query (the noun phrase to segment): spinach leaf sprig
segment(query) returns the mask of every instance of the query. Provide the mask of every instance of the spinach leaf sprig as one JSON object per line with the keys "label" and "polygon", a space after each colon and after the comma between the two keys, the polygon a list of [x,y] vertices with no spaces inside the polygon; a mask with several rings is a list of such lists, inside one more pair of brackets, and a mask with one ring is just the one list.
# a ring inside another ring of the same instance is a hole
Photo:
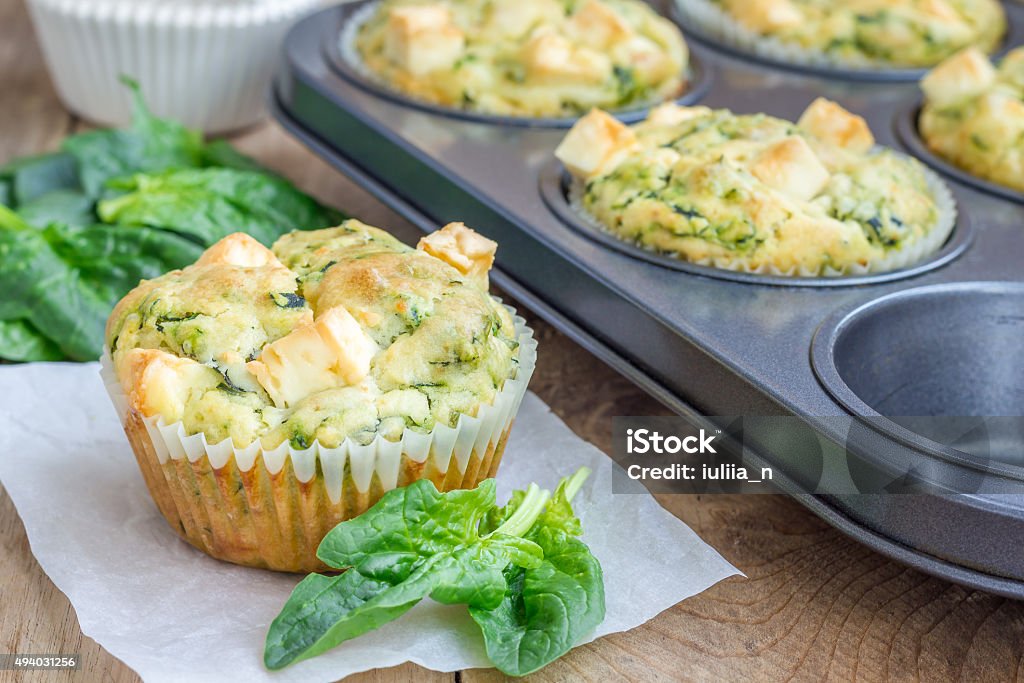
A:
{"label": "spinach leaf sprig", "polygon": [[200,134],[176,122],[154,117],[146,108],[134,82],[126,81],[134,94],[133,124],[128,128],[90,131],[66,138],[59,152],[15,160],[0,167],[0,322],[0,358],[13,361],[96,360],[102,349],[104,324],[115,302],[139,282],[193,262],[205,248],[233,231],[246,231],[268,246],[286,231],[327,227],[341,222],[341,214],[322,206],[222,141],[204,142]]}
{"label": "spinach leaf sprig", "polygon": [[494,479],[485,480],[475,489],[440,493],[428,479],[389,492],[361,517],[341,523],[322,540],[317,556],[327,565],[345,572],[335,576],[312,574],[300,582],[269,629],[263,658],[267,667],[275,670],[316,655],[396,619],[427,596],[445,604],[465,604],[483,633],[487,654],[495,666],[507,674],[519,676],[533,672],[560,657],[603,620],[605,611],[603,579],[599,562],[579,538],[580,525],[570,502],[590,472],[585,468],[561,481],[553,495],[534,484],[524,491],[516,491],[505,507],[496,506]]}

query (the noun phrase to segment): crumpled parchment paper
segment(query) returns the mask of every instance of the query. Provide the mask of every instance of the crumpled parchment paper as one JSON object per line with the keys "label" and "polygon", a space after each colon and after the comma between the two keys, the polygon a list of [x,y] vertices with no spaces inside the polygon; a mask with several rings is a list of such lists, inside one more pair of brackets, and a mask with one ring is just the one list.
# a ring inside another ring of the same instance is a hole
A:
{"label": "crumpled parchment paper", "polygon": [[[273,674],[263,669],[262,650],[267,629],[300,577],[234,566],[208,558],[176,537],[151,501],[121,427],[99,378],[97,364],[40,364],[0,367],[0,479],[18,509],[38,563],[74,605],[82,631],[149,681],[303,681],[332,681],[352,673],[411,661],[439,672],[489,666],[481,635],[463,606],[443,606],[426,600],[397,621],[317,657]],[[604,568],[608,616],[591,638],[630,629],[738,571],[647,494],[612,494],[612,460],[569,430],[536,395],[529,394],[523,402],[498,475],[498,500],[503,503],[511,490],[534,482],[553,489],[559,478],[586,464],[595,471],[573,503],[583,522],[584,538]]]}

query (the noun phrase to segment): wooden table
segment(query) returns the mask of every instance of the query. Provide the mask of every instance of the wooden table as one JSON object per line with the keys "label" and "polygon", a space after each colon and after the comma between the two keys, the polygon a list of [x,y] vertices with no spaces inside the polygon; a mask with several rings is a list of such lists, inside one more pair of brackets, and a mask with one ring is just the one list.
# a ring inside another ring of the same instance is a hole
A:
{"label": "wooden table", "polygon": [[[1010,680],[1024,677],[1024,605],[950,584],[895,564],[847,539],[783,496],[665,496],[659,500],[748,576],[732,579],[680,604],[631,632],[609,636],[582,647],[530,678],[537,681],[822,679],[973,680]],[[0,652],[82,653],[81,672],[40,672],[15,679],[10,672],[0,672],[0,680],[137,681],[136,674],[80,632],[73,608],[36,564],[16,510],[0,486]],[[84,125],[60,105],[43,64],[21,0],[0,0],[0,160],[55,148],[61,139]],[[608,451],[613,415],[663,414],[665,409],[541,320],[532,318],[543,351],[532,387],[578,434]],[[241,148],[298,183],[303,189],[375,225],[398,227],[400,219],[294,142],[271,122],[235,138]],[[358,681],[484,681],[502,678],[493,671],[473,670],[444,675],[409,665],[352,677]]]}

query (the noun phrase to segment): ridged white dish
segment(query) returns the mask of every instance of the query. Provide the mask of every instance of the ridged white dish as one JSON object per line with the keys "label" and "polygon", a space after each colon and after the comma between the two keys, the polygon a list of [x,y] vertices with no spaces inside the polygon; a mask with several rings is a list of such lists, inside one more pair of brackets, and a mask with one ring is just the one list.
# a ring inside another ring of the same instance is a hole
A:
{"label": "ridged white dish", "polygon": [[28,6],[56,89],[67,107],[90,121],[107,125],[124,125],[130,121],[131,101],[129,90],[118,80],[124,75],[138,80],[147,103],[155,114],[177,120],[211,134],[242,128],[261,119],[265,113],[264,101],[285,32],[300,17],[321,5],[323,0],[181,0],[28,0]]}

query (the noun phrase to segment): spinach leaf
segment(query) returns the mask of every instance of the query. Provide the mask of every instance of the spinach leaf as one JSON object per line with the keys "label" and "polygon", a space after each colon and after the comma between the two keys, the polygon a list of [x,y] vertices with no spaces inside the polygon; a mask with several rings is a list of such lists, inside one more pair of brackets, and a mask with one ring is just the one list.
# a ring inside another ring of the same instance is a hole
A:
{"label": "spinach leaf", "polygon": [[317,556],[331,567],[347,570],[339,576],[310,575],[297,586],[280,614],[270,626],[264,654],[265,665],[272,670],[308,658],[396,619],[426,596],[447,604],[468,604],[471,616],[481,627],[489,657],[498,668],[510,675],[525,675],[560,657],[604,619],[605,609],[601,565],[579,539],[580,525],[570,502],[590,472],[585,468],[561,481],[553,498],[533,484],[528,490],[515,492],[505,508],[495,507],[494,480],[486,480],[476,490],[439,493],[428,479],[390,492],[360,517],[341,523],[322,540]]}
{"label": "spinach leaf", "polygon": [[540,566],[528,567],[509,566],[506,571],[507,591],[501,605],[491,610],[470,605],[470,615],[481,627],[489,659],[503,672],[515,676],[523,676],[537,670],[563,655],[605,618],[603,578],[600,565],[587,546],[575,537],[581,532],[579,522],[569,503],[588,473],[585,469],[561,482],[546,510],[526,535],[543,549],[544,559]]}
{"label": "spinach leaf", "polygon": [[367,632],[399,617],[426,596],[430,589],[427,583],[423,581],[394,584],[365,577],[357,571],[350,570],[334,577],[312,573],[297,585],[281,613],[272,624],[267,639],[264,655],[265,666],[273,671],[289,664],[320,654],[342,642]]}
{"label": "spinach leaf", "polygon": [[[32,227],[8,208],[0,206],[0,288],[6,295],[0,301],[0,320],[24,320],[53,341],[63,354],[74,360],[95,360],[101,353],[105,320],[117,299],[142,279],[156,277],[167,269],[182,266],[197,259],[202,250],[187,240],[170,233],[108,225],[76,226],[53,223],[42,229]],[[8,356],[0,346],[0,356]]]}
{"label": "spinach leaf", "polygon": [[0,168],[0,185],[6,186],[5,196],[0,196],[0,203],[13,208],[17,208],[42,196],[57,191],[80,191],[77,173],[76,159],[69,154],[59,152],[14,160]]}
{"label": "spinach leaf", "polygon": [[170,168],[186,168],[199,166],[203,157],[203,141],[199,132],[190,130],[179,123],[154,117],[146,107],[137,84],[128,79],[122,79],[133,92],[133,123],[129,129],[109,129],[92,131],[66,138],[62,149],[77,160],[78,176],[81,186],[89,196],[99,197],[109,179],[141,172],[161,171]]}
{"label": "spinach leaf", "polygon": [[208,142],[202,151],[202,166],[219,167],[250,171],[267,171],[257,161],[239,152],[227,141],[220,139]]}
{"label": "spinach leaf", "polygon": [[66,138],[60,152],[16,160],[0,167],[0,206],[10,210],[0,215],[0,284],[6,296],[0,301],[0,358],[15,360],[51,359],[58,351],[75,360],[92,360],[100,354],[104,322],[115,302],[143,278],[151,278],[194,261],[204,247],[237,230],[247,231],[268,245],[286,231],[327,227],[342,221],[341,214],[321,206],[223,141],[204,143],[200,134],[172,121],[157,118],[147,111],[135,82],[124,81],[134,92],[133,124],[129,129],[92,131]]}
{"label": "spinach leaf", "polygon": [[504,530],[515,530],[515,522],[528,525],[538,516],[545,500],[536,488],[509,525],[482,537],[479,523],[494,505],[494,480],[486,480],[475,489],[439,493],[430,480],[420,480],[406,487],[387,492],[375,506],[357,518],[342,523],[329,532],[318,549],[318,557],[331,567],[348,570],[336,579],[315,575],[301,582],[269,629],[264,657],[267,668],[276,669],[323,652],[400,616],[427,595],[442,603],[476,605],[493,609],[504,597],[507,585],[503,571],[506,566],[538,566],[542,558],[539,545]]}
{"label": "spinach leaf", "polygon": [[262,173],[223,168],[199,169],[174,169],[155,174],[139,174],[110,181],[108,187],[125,193],[99,202],[98,213],[103,222],[139,225],[175,231],[191,237],[203,245],[209,245],[227,235],[242,229],[268,246],[287,231],[325,227],[338,218],[336,214],[321,207],[316,201],[300,192],[285,180]]}
{"label": "spinach leaf", "polygon": [[67,190],[56,190],[40,196],[18,206],[17,212],[24,221],[35,226],[44,226],[54,222],[60,222],[69,225],[84,226],[96,223],[95,208],[95,201],[79,191]]}
{"label": "spinach leaf", "polygon": [[26,320],[14,319],[16,320],[0,320],[0,355],[9,360],[22,362],[33,361],[55,361],[63,359],[63,354],[59,348],[37,330]]}

